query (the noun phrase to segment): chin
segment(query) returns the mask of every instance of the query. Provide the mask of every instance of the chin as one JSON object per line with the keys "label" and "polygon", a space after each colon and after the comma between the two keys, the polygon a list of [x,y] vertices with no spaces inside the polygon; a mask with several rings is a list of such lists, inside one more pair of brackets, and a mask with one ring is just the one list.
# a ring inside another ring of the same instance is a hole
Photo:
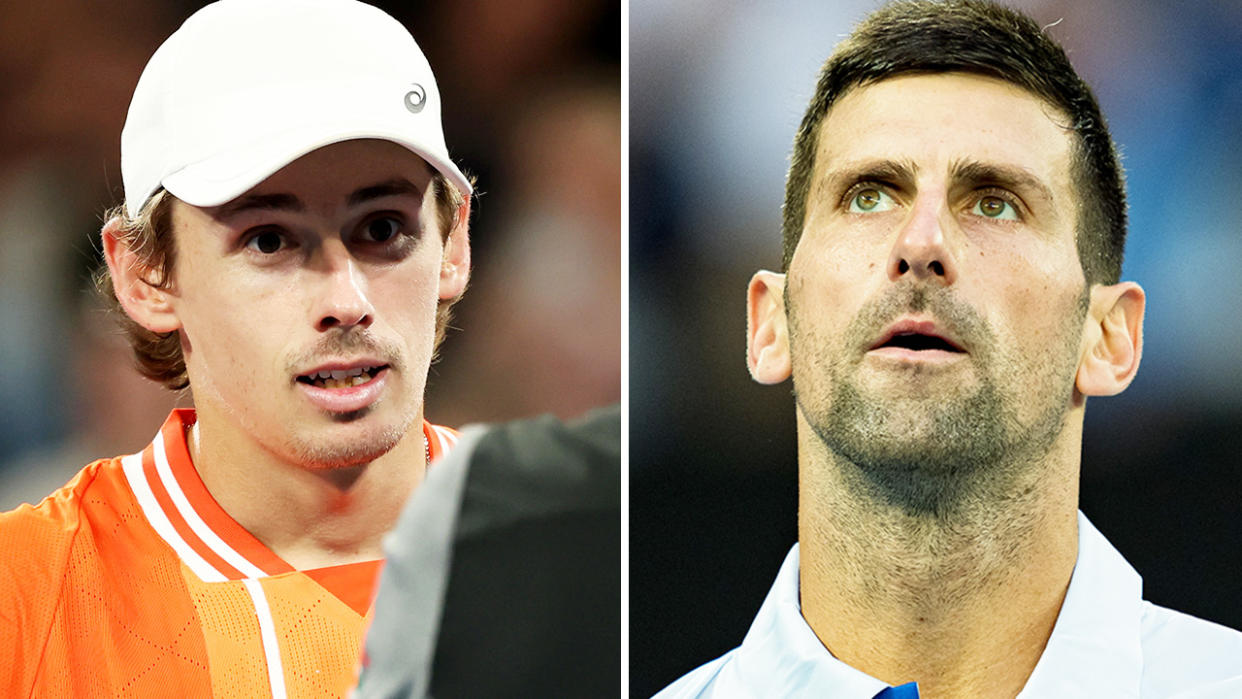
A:
{"label": "chin", "polygon": [[372,462],[394,449],[409,430],[409,425],[367,426],[356,424],[347,424],[309,434],[300,435],[291,446],[295,459],[306,467],[315,470],[327,470],[353,467]]}

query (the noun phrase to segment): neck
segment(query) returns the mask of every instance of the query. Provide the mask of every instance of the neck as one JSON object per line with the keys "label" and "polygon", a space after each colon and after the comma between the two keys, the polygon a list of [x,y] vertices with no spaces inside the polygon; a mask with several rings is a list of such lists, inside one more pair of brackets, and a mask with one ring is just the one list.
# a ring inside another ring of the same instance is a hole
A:
{"label": "neck", "polygon": [[317,469],[284,460],[251,439],[224,416],[201,410],[187,437],[191,458],[208,491],[230,516],[278,556],[298,570],[304,570],[382,558],[382,537],[393,528],[406,501],[425,474],[426,463],[421,413],[397,446],[372,462],[347,467]]}
{"label": "neck", "polygon": [[961,500],[934,514],[905,510],[859,487],[853,469],[818,440],[799,414],[800,513],[799,518],[801,604],[803,616],[825,646],[840,660],[892,685],[917,680],[921,697],[1013,697],[1022,689],[1051,635],[1076,560],[1078,452],[1081,436],[1081,416],[1068,415],[1065,428],[1049,451],[1030,462],[1001,470],[1014,475],[963,494]]}

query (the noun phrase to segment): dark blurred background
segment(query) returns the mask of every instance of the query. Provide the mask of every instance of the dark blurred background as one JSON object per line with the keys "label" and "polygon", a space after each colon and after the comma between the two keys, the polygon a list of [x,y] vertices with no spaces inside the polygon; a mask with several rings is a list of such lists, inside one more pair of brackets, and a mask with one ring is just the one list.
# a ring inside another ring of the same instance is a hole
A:
{"label": "dark blurred background", "polygon": [[[797,532],[794,415],[789,384],[765,388],[749,381],[745,363],[745,287],[756,268],[780,269],[780,212],[788,152],[821,64],[857,20],[880,3],[869,0],[751,2],[740,0],[630,0],[630,684],[633,697],[646,697],[685,672],[740,644]],[[1242,2],[1183,4],[1153,0],[1013,1],[1051,29],[1098,95],[1128,172],[1131,222],[1124,277],[1139,281],[1148,292],[1145,353],[1137,380],[1122,396],[1089,401],[1083,459],[1082,509],[1143,576],[1148,600],[1242,629],[1242,554],[1242,371],[1236,366],[1242,340],[1236,307],[1242,296],[1242,228],[1238,213],[1242,188]]]}
{"label": "dark blurred background", "polygon": [[[614,0],[464,0],[453,2],[374,2],[405,23],[428,56],[444,99],[444,126],[451,156],[479,181],[471,229],[475,273],[429,381],[426,417],[451,426],[552,412],[565,418],[620,399],[621,331],[621,218],[620,9]],[[42,0],[0,3],[0,368],[0,511],[43,497],[93,459],[137,451],[153,436],[177,397],[140,378],[132,368],[128,348],[87,290],[89,273],[99,262],[97,239],[104,209],[122,200],[118,142],[130,97],[146,60],[167,35],[204,2],[160,0]]]}

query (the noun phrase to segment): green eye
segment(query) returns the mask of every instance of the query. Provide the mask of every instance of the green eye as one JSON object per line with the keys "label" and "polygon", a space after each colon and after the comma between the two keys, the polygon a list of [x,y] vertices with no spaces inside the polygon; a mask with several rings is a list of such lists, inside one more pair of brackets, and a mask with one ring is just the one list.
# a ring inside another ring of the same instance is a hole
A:
{"label": "green eye", "polygon": [[890,210],[893,203],[891,197],[879,189],[873,188],[867,188],[859,191],[850,199],[849,208],[850,213],[869,213]]}
{"label": "green eye", "polygon": [[972,213],[989,218],[1003,220],[1019,220],[1015,208],[1009,203],[1000,197],[992,196],[985,196],[980,198],[973,208]]}

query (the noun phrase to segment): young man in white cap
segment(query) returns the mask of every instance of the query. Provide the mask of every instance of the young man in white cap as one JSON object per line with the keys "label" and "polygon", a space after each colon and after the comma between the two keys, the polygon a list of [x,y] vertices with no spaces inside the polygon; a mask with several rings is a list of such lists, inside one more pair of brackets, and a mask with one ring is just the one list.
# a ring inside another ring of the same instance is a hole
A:
{"label": "young man in white cap", "polygon": [[469,277],[469,182],[448,157],[440,121],[439,93],[428,63],[405,28],[383,12],[352,0],[222,0],[195,14],[155,52],[138,83],[121,140],[125,200],[101,230],[107,269],[100,287],[119,306],[142,373],[172,389],[192,388],[195,410],[175,410],[145,451],[94,463],[41,504],[0,515],[0,648],[0,696],[273,696],[340,695],[351,685],[381,552],[380,543],[431,460],[451,446],[455,434],[423,420],[425,376],[453,304]]}

